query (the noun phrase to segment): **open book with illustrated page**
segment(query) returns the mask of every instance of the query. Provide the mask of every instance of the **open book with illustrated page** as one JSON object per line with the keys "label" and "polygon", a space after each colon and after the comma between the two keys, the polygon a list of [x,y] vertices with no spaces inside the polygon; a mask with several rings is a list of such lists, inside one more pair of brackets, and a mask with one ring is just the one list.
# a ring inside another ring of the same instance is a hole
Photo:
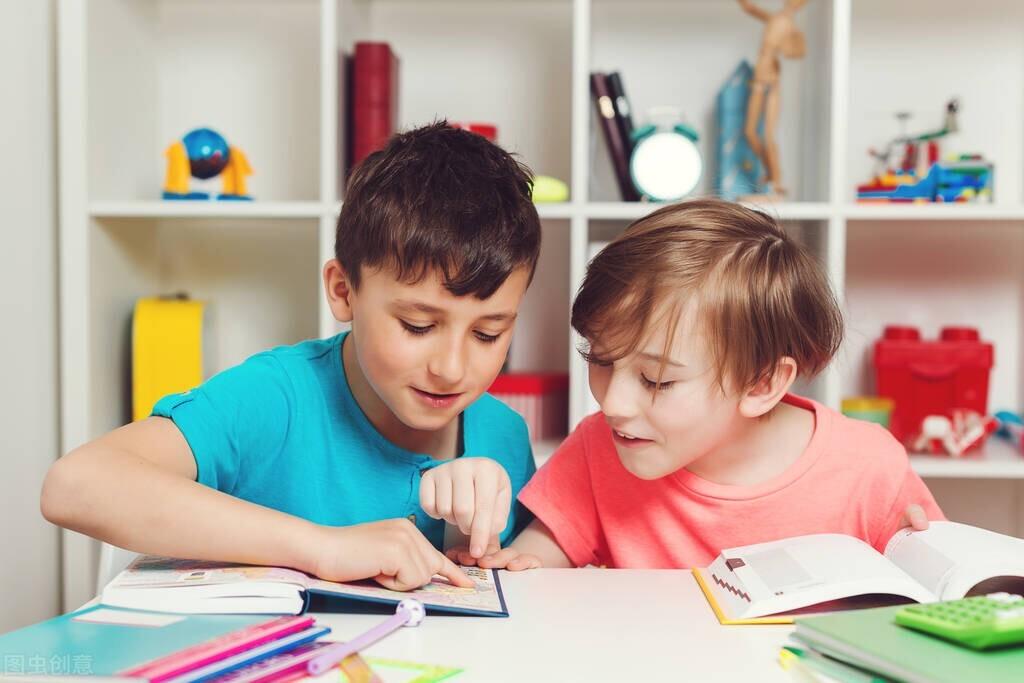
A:
{"label": "open book with illustrated page", "polygon": [[721,624],[792,623],[795,615],[884,605],[911,601],[923,603],[963,598],[967,595],[1004,590],[1019,593],[1024,586],[1024,540],[962,524],[950,522],[931,522],[928,531],[899,530],[889,541],[883,555],[858,538],[837,534],[815,534],[724,550],[709,567],[692,571]]}
{"label": "open book with illustrated page", "polygon": [[323,599],[325,609],[366,608],[373,605],[396,605],[403,599],[414,598],[422,602],[428,613],[507,617],[508,613],[496,571],[473,567],[462,567],[475,583],[475,588],[455,587],[438,575],[426,586],[407,592],[387,590],[372,580],[343,583],[322,580],[293,569],[255,566],[144,556],[138,558],[107,585],[101,594],[101,603],[110,606],[162,612],[204,614],[299,614],[308,609],[311,598]]}

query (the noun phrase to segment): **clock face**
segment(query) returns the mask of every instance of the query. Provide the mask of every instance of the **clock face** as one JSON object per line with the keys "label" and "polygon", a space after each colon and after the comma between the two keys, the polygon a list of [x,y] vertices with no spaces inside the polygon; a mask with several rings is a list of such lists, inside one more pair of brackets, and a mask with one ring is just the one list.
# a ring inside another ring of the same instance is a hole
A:
{"label": "clock face", "polygon": [[656,201],[672,201],[680,199],[692,192],[699,182],[703,169],[702,159],[694,142],[687,137],[676,132],[657,132],[637,142],[630,161],[631,174],[638,191]]}

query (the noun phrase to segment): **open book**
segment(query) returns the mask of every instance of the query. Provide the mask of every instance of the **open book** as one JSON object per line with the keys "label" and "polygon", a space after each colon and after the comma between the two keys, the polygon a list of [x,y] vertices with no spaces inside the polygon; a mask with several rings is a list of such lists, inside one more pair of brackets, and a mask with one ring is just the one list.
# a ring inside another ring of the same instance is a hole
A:
{"label": "open book", "polygon": [[439,576],[421,588],[407,592],[389,591],[373,581],[339,583],[322,580],[293,569],[240,565],[146,556],[138,558],[107,585],[101,594],[101,602],[109,606],[166,612],[202,614],[300,614],[308,608],[310,599],[315,596],[326,598],[330,608],[348,602],[396,605],[403,599],[414,598],[423,603],[428,613],[507,617],[508,613],[496,571],[473,567],[462,567],[476,584],[474,588],[455,587]]}
{"label": "open book", "polygon": [[1008,588],[1019,592],[1024,585],[1024,540],[953,522],[932,522],[926,531],[899,530],[890,540],[883,555],[858,538],[837,534],[816,534],[724,550],[709,567],[692,571],[722,624],[763,623],[791,623],[797,613],[869,607],[908,601],[929,602],[962,598],[973,592],[987,592]]}

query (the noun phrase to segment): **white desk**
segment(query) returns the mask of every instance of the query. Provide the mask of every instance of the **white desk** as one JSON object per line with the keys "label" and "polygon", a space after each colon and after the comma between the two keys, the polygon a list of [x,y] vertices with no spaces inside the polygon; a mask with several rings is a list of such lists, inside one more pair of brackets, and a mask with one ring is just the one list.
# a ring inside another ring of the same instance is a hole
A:
{"label": "white desk", "polygon": [[[418,627],[403,629],[363,652],[368,655],[464,668],[452,682],[551,681],[791,681],[777,662],[778,649],[784,644],[792,627],[763,625],[723,627],[719,624],[689,571],[572,569],[542,569],[516,573],[502,572],[500,578],[511,617],[507,619],[430,616]],[[349,640],[383,618],[376,615],[317,614],[318,621],[333,628],[330,639]]]}

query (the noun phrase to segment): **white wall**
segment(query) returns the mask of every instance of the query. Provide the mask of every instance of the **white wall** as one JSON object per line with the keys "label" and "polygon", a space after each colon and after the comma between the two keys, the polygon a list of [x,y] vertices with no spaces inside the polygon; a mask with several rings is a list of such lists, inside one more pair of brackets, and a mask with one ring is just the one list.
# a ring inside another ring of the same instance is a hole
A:
{"label": "white wall", "polygon": [[39,491],[45,472],[58,453],[56,241],[54,6],[52,0],[0,0],[0,143],[5,163],[0,166],[0,325],[0,522],[0,586],[5,591],[0,612],[0,633],[58,613],[58,533],[39,514]]}

